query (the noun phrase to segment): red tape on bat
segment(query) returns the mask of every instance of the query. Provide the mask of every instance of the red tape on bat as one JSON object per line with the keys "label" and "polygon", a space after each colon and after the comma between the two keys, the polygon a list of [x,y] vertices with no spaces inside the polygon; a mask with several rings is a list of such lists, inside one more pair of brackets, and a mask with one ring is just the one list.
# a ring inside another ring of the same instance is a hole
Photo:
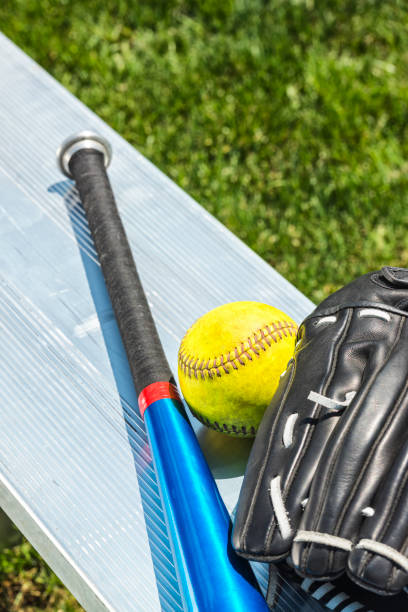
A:
{"label": "red tape on bat", "polygon": [[153,383],[144,388],[139,395],[138,399],[138,403],[141,416],[144,418],[144,413],[151,404],[161,399],[165,399],[167,398],[181,401],[178,391],[175,385],[171,383],[162,381],[164,382],[159,382]]}

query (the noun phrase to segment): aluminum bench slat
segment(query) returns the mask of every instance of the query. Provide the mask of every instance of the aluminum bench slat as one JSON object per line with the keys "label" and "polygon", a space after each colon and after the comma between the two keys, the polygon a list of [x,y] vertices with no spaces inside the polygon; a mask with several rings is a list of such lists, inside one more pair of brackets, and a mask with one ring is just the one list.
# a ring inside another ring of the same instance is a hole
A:
{"label": "aluminum bench slat", "polygon": [[[96,130],[110,140],[115,155],[109,172],[127,232],[170,365],[177,372],[177,350],[184,332],[202,313],[225,302],[248,299],[272,303],[299,321],[314,307],[311,302],[225,228],[159,170],[0,33],[0,114],[2,118],[2,137],[0,141],[0,396],[0,505],[23,532],[87,610],[179,610],[182,606],[162,509],[143,424],[139,416],[125,357],[83,213],[72,183],[61,176],[56,164],[55,151],[64,138],[84,128]],[[230,512],[236,504],[250,443],[231,439],[205,428],[191,419]]]}

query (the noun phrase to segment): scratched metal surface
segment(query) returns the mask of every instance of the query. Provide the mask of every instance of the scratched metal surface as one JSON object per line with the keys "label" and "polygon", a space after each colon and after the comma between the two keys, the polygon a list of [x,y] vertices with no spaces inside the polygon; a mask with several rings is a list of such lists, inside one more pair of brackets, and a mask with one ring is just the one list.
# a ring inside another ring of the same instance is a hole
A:
{"label": "scratched metal surface", "polygon": [[[181,600],[145,432],[139,416],[127,366],[86,223],[72,184],[61,176],[55,162],[55,151],[65,137],[84,128],[96,129],[111,141],[114,153],[110,176],[130,241],[169,362],[176,373],[177,347],[187,327],[205,311],[229,301],[253,299],[277,305],[299,321],[312,309],[312,303],[243,244],[162,173],[18,49],[0,33],[0,113],[2,128],[0,143],[0,396],[0,504],[88,610],[181,610]],[[192,421],[229,511],[235,506],[250,443],[226,438]],[[261,583],[265,583],[265,572],[257,568]]]}

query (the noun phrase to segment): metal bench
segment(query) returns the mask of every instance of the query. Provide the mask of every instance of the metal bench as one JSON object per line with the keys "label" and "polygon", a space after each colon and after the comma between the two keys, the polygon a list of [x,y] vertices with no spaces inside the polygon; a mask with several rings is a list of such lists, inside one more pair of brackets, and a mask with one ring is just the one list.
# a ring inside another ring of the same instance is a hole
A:
{"label": "metal bench", "polygon": [[[298,322],[313,308],[313,304],[5,37],[0,35],[0,70],[2,133],[0,144],[0,306],[1,310],[0,353],[0,506],[26,536],[86,609],[125,611],[182,610],[182,604],[149,449],[125,357],[83,212],[71,182],[62,178],[55,161],[55,152],[64,137],[87,127],[108,137],[115,151],[110,176],[134,254],[171,367],[176,373],[178,344],[189,325],[206,311],[225,302],[250,299],[270,303],[288,312]],[[235,507],[250,446],[249,441],[233,439],[205,428],[191,419],[229,512]],[[266,567],[256,568],[261,585],[265,589]]]}

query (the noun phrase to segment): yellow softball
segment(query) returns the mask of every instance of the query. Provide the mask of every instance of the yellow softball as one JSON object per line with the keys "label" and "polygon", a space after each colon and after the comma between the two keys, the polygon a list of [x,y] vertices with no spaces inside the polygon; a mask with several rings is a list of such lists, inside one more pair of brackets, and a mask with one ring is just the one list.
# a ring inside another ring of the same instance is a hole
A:
{"label": "yellow softball", "polygon": [[293,354],[297,329],[296,323],[285,313],[270,305],[252,301],[242,301],[225,304],[210,311],[196,321],[186,333],[181,343],[178,355],[178,374],[181,391],[193,414],[205,425],[222,432],[242,437],[254,437],[260,421],[278,385],[280,376]]}

